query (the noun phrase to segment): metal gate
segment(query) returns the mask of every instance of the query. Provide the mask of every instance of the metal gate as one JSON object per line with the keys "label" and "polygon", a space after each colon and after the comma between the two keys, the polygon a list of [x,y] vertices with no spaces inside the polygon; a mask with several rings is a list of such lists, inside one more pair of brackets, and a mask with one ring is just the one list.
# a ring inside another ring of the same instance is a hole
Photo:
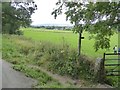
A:
{"label": "metal gate", "polygon": [[[105,76],[120,76],[120,53],[104,53],[103,60],[103,64]],[[107,56],[114,57],[112,58],[108,58]]]}

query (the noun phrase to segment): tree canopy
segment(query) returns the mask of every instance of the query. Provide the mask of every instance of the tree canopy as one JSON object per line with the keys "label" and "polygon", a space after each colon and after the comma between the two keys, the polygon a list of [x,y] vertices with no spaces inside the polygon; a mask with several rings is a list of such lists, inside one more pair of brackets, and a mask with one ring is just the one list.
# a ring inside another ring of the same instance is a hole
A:
{"label": "tree canopy", "polygon": [[16,34],[19,29],[21,26],[24,27],[29,26],[31,22],[31,16],[37,8],[37,6],[34,2],[30,1],[32,2],[2,2],[2,32],[5,33],[12,34]]}
{"label": "tree canopy", "polygon": [[69,19],[71,23],[74,24],[74,28],[73,31],[77,33],[81,32],[81,34],[83,30],[85,30],[89,32],[91,37],[95,39],[94,47],[96,51],[100,49],[100,48],[105,49],[111,48],[110,47],[110,37],[114,34],[115,30],[117,31],[120,25],[120,2],[109,2],[111,1],[105,2],[89,2],[82,0],[83,1],[73,2],[67,2],[60,0],[56,3],[57,6],[52,13],[52,16],[53,14],[55,18],[62,13],[64,7],[65,9],[66,18],[68,21]]}

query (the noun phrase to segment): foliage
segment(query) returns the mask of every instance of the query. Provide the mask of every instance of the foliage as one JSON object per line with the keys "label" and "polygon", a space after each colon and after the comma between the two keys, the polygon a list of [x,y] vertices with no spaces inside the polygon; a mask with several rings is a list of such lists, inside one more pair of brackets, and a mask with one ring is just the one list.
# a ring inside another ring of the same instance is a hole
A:
{"label": "foliage", "polygon": [[[3,41],[4,39],[3,46],[3,59],[8,60],[8,61],[13,63],[14,64],[20,65],[29,64],[35,64],[39,66],[41,66],[48,69],[49,70],[55,73],[55,72],[60,74],[63,75],[67,75],[74,78],[79,78],[81,77],[85,79],[90,79],[90,77],[93,77],[93,70],[94,66],[92,61],[88,61],[90,60],[85,56],[78,57],[77,54],[76,50],[72,49],[69,48],[69,44],[68,46],[63,40],[63,44],[61,45],[55,45],[49,42],[36,42],[29,40],[31,39],[26,39],[20,36],[13,36],[12,35],[10,39],[9,37],[11,36],[7,36],[4,35]],[[26,45],[27,47],[29,43],[29,47],[26,48]],[[92,78],[91,78],[91,80],[94,79]],[[87,76],[88,78],[86,78]]]}
{"label": "foliage", "polygon": [[[31,55],[34,55],[29,52],[29,54],[27,54],[25,53],[31,50],[32,50],[32,43],[30,46],[30,41],[29,44],[29,48],[27,49],[25,49],[27,45],[28,45],[28,41],[29,41],[31,40],[29,39],[24,38],[20,36],[19,35],[19,40],[17,36],[9,36],[5,35],[4,37],[3,35],[3,40],[4,40],[2,44],[4,45],[2,49],[3,53],[2,55],[3,59],[8,61],[12,63],[13,64],[13,68],[18,71],[24,72],[27,77],[30,77],[35,79],[38,80],[38,84],[35,86],[33,87],[40,87],[38,88],[44,87],[44,88],[49,86],[50,84],[48,83],[55,84],[50,86],[51,88],[56,87],[56,88],[59,87],[63,87],[59,82],[51,77],[45,73],[36,68],[29,67],[28,64],[31,64],[32,58],[33,56]],[[21,42],[18,41],[22,40],[21,41]],[[24,48],[25,50],[23,51]],[[21,47],[20,45],[21,43]],[[32,64],[34,64],[33,62]],[[24,42],[25,41],[27,42]]]}
{"label": "foliage", "polygon": [[114,31],[118,29],[118,27],[120,24],[119,16],[120,8],[120,2],[102,2],[88,2],[81,0],[83,1],[73,2],[67,2],[60,0],[55,4],[58,6],[52,13],[52,16],[53,14],[55,18],[62,13],[63,8],[67,7],[66,8],[65,15],[66,13],[66,19],[69,19],[72,24],[73,22],[74,26],[74,32],[78,33],[84,31],[82,30],[86,30],[90,32],[90,34],[95,34],[95,41],[94,47],[97,52],[100,48],[103,49],[105,48],[106,49],[110,48],[110,38],[114,33]]}
{"label": "foliage", "polygon": [[[32,67],[31,71],[27,70],[30,69],[27,65],[32,64],[43,67],[49,70],[49,71],[63,75],[66,75],[71,77],[75,79],[76,78],[80,78],[88,80],[92,82],[95,80],[94,75],[93,68],[94,70],[94,61],[92,61],[87,57],[85,55],[81,55],[79,58],[77,55],[77,53],[75,49],[70,49],[69,45],[63,40],[62,44],[61,45],[55,44],[49,42],[41,41],[33,41],[30,39],[20,36],[16,36],[12,35],[12,36],[7,35],[3,35],[3,41],[2,55],[3,59],[4,59],[14,64],[15,66],[13,67],[17,70],[19,70],[26,73],[26,75],[35,78],[39,76],[39,73],[38,73],[35,68],[35,71]],[[116,80],[110,79],[107,81],[106,82],[114,86],[117,84]],[[49,87],[59,87],[59,84],[53,85],[48,84],[46,84],[51,86]],[[47,86],[40,83],[38,84],[45,86],[43,87],[47,87]],[[28,45],[29,43],[29,47],[27,47]],[[44,81],[43,79],[42,81]]]}
{"label": "foliage", "polygon": [[3,28],[2,32],[4,33],[13,34],[23,34],[19,31],[18,33],[18,31],[20,27],[25,27],[30,25],[31,21],[31,16],[33,12],[34,14],[34,10],[38,9],[37,8],[37,5],[33,2],[32,1],[28,2],[24,3],[26,2],[3,2],[2,5],[2,30]]}

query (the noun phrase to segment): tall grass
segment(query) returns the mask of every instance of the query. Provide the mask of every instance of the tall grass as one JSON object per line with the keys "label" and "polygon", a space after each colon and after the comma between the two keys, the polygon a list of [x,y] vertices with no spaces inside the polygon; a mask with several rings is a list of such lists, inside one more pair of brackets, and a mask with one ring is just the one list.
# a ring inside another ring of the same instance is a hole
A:
{"label": "tall grass", "polygon": [[[76,34],[71,31],[67,31],[53,30],[44,29],[28,28],[21,28],[24,32],[24,36],[27,37],[31,38],[31,39],[39,41],[39,40],[44,41],[49,41],[56,44],[60,44],[63,38],[64,38],[67,43],[68,43],[70,47],[75,48],[77,49],[78,47],[78,34]],[[111,46],[109,50],[101,49],[99,51],[95,52],[95,50],[93,46],[94,46],[94,39],[89,40],[91,39],[89,39],[90,34],[87,32],[83,32],[83,36],[85,37],[82,41],[82,53],[90,57],[95,58],[99,57],[103,57],[103,53],[106,52],[113,52],[113,49],[114,45],[118,44],[118,34],[114,34],[111,38],[110,45]]]}
{"label": "tall grass", "polygon": [[86,57],[88,56],[82,55],[79,58],[75,49],[71,49],[67,43],[63,40],[62,44],[58,45],[57,43],[56,45],[54,44],[49,42],[45,42],[41,41],[39,42],[33,41],[29,39],[27,39],[21,36],[15,36],[3,35],[3,59],[7,60],[12,63],[18,65],[23,65],[32,64],[43,67],[50,71],[54,73],[57,73],[61,75],[67,75],[75,79],[78,78],[82,78],[84,79],[93,81],[94,75],[93,71],[94,69],[94,64],[92,60],[88,60],[90,59]]}

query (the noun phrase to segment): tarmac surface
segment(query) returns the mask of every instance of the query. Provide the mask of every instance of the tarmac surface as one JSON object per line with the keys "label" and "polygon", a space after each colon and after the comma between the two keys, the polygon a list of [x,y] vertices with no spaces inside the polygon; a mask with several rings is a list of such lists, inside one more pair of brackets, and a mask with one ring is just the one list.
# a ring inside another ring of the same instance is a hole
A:
{"label": "tarmac surface", "polygon": [[2,83],[2,88],[32,88],[32,87],[36,82],[36,80],[34,80],[25,76],[25,74],[20,72],[16,71],[12,68],[12,64],[9,63],[5,61],[0,59],[0,63],[3,63],[1,64],[0,65],[1,66],[2,64],[2,70],[0,67],[0,76],[1,78],[1,73],[2,71],[2,81],[1,79],[0,77],[0,80],[1,81],[0,83],[1,86],[1,83]]}

